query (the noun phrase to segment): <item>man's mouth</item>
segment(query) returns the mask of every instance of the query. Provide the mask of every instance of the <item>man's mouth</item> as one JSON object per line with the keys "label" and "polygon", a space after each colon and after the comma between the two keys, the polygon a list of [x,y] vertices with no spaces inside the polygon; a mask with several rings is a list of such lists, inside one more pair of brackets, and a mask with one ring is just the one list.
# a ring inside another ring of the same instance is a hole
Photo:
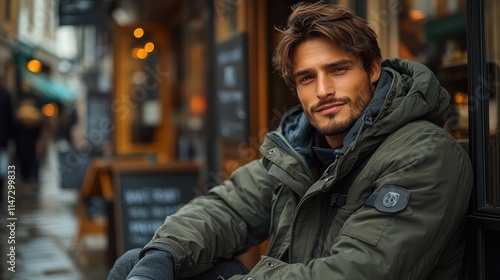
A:
{"label": "man's mouth", "polygon": [[331,103],[322,105],[316,108],[315,111],[315,112],[320,114],[327,115],[336,113],[341,110],[346,103],[344,102],[334,102],[336,103]]}

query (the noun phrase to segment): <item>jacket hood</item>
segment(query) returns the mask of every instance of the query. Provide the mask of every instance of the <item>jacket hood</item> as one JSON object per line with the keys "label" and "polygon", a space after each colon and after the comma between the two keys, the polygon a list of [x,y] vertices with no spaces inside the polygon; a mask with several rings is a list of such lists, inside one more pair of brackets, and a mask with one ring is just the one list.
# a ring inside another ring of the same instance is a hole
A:
{"label": "jacket hood", "polygon": [[[357,141],[372,136],[381,136],[389,134],[407,123],[420,119],[425,119],[442,127],[451,112],[451,99],[449,93],[441,86],[432,71],[422,64],[407,60],[396,58],[383,61],[382,66],[382,73],[372,100],[363,113],[362,117],[354,124],[344,140],[344,145],[340,148],[342,155],[348,149],[350,144],[357,145]],[[276,132],[283,136],[291,147],[309,161],[311,157],[312,147],[325,147],[326,140],[309,122],[300,105],[290,110],[284,117]],[[375,137],[379,139],[384,137]]]}
{"label": "jacket hood", "polygon": [[393,78],[392,88],[389,93],[385,101],[384,107],[378,117],[378,126],[385,126],[390,132],[412,121],[419,119],[425,119],[441,127],[443,127],[451,112],[451,96],[441,85],[431,70],[422,64],[403,59],[390,59],[383,61],[382,68],[392,74]]}

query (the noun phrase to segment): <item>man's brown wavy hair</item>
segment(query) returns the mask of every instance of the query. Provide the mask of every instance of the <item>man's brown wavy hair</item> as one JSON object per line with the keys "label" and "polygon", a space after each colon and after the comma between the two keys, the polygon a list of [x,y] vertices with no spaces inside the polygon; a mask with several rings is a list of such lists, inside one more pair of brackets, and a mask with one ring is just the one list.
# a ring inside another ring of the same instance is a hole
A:
{"label": "man's brown wavy hair", "polygon": [[292,7],[292,12],[288,20],[286,28],[277,30],[280,32],[280,40],[276,48],[273,60],[273,64],[276,70],[278,70],[289,87],[294,91],[296,87],[295,80],[293,75],[294,69],[294,65],[293,58],[296,47],[301,43],[308,40],[316,38],[325,38],[329,40],[346,53],[352,55],[361,59],[364,68],[367,73],[371,73],[372,62],[376,60],[381,61],[382,56],[375,32],[369,27],[367,22],[361,18],[355,15],[353,11],[347,8],[321,2],[311,3],[300,3]]}

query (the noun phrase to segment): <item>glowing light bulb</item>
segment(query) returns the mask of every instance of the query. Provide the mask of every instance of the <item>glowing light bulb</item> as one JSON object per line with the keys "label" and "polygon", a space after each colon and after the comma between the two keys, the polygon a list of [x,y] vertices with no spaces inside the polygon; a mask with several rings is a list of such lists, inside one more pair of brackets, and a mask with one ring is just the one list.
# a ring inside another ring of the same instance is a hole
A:
{"label": "glowing light bulb", "polygon": [[141,28],[136,28],[133,33],[136,38],[141,38],[144,34],[144,30]]}
{"label": "glowing light bulb", "polygon": [[155,47],[154,43],[150,42],[149,42],[145,44],[144,49],[149,53],[153,51]]}
{"label": "glowing light bulb", "polygon": [[35,59],[31,59],[27,64],[27,69],[32,72],[35,73],[37,73],[41,71],[42,69],[42,63],[39,61]]}
{"label": "glowing light bulb", "polygon": [[48,103],[48,104],[43,105],[41,110],[43,115],[47,117],[53,117],[57,116],[58,110],[58,108],[56,104],[52,103]]}
{"label": "glowing light bulb", "polygon": [[137,53],[137,57],[140,59],[145,59],[147,57],[148,53],[147,51],[141,48],[142,49],[138,49],[136,55]]}

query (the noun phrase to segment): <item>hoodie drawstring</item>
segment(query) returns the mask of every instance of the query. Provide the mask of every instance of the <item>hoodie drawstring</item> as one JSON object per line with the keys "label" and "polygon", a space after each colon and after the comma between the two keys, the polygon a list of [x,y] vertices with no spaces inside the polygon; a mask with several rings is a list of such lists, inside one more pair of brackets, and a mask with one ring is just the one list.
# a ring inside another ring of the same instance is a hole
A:
{"label": "hoodie drawstring", "polygon": [[355,138],[349,150],[353,151],[361,134],[364,130],[363,129],[365,125],[371,126],[374,122],[372,116],[369,114],[365,114],[362,118],[363,122],[361,124],[360,129],[359,129]]}

